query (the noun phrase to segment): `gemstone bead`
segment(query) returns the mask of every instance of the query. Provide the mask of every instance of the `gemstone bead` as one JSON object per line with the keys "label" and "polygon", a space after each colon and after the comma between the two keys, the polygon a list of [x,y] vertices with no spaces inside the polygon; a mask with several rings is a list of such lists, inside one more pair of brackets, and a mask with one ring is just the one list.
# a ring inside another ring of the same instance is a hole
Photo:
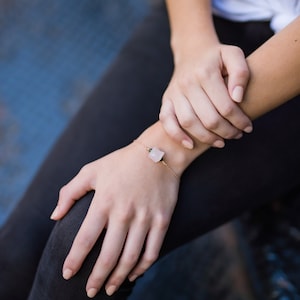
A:
{"label": "gemstone bead", "polygon": [[150,159],[156,163],[162,161],[163,157],[165,153],[166,152],[164,152],[159,149],[155,147],[149,149],[149,155],[148,155]]}

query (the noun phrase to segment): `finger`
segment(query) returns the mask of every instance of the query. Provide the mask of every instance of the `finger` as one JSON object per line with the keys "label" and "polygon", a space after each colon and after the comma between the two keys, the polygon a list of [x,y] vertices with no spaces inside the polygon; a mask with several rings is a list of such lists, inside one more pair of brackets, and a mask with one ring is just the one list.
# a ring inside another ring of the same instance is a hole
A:
{"label": "finger", "polygon": [[[209,131],[214,133],[219,136],[227,139],[232,138],[238,135],[241,132],[231,124],[228,120],[221,116],[216,107],[211,101],[204,90],[199,86],[193,85],[187,93],[189,100],[197,115],[202,122],[203,126]],[[225,87],[223,82],[224,89],[227,92]],[[229,101],[234,105],[234,104],[230,99]],[[214,100],[216,104],[217,99]],[[213,97],[217,98],[216,95]]]}
{"label": "finger", "polygon": [[[71,248],[65,260],[63,267],[63,277],[67,280],[69,279],[77,273],[86,257],[96,242],[104,228],[107,222],[107,218],[105,214],[100,214],[98,210],[94,209],[93,205],[91,205],[85,218],[74,240]],[[98,211],[97,215],[95,211]]]}
{"label": "finger", "polygon": [[[227,82],[229,94],[235,102],[241,102],[243,98],[245,89],[246,89],[250,76],[250,72],[243,52],[240,48],[236,47],[231,47],[231,52],[226,46],[225,51],[226,55],[223,55],[223,61],[226,68]],[[248,124],[245,119],[245,125],[241,128],[244,132],[248,133],[252,132],[253,128],[251,120],[248,117]]]}
{"label": "finger", "polygon": [[237,47],[229,46],[231,47],[224,47],[222,51],[223,55],[222,54],[222,59],[225,67],[226,73],[225,75],[228,76],[228,90],[231,97],[235,102],[241,102],[249,79],[250,73],[243,51]]}
{"label": "finger", "polygon": [[163,221],[158,221],[150,231],[147,238],[146,247],[145,251],[141,259],[134,269],[130,272],[129,279],[130,281],[134,281],[137,277],[141,275],[157,260],[165,235],[166,234],[169,223],[168,221],[165,221],[161,220]]}
{"label": "finger", "polygon": [[109,220],[108,228],[104,239],[100,254],[95,264],[92,272],[90,275],[86,286],[87,294],[91,298],[95,296],[98,292],[109,275],[116,265],[120,256],[127,235],[128,229],[127,221],[123,222],[116,219],[115,221]]}
{"label": "finger", "polygon": [[[234,101],[230,97],[222,75],[219,73],[214,73],[210,78],[203,83],[203,88],[211,102],[213,103],[219,114],[231,124],[235,128],[247,132],[249,126],[252,126],[251,120],[249,118]],[[217,125],[219,132],[223,130],[224,132],[224,127],[219,125],[216,121],[216,123],[212,122],[211,124],[208,124],[208,126],[212,126]],[[226,136],[221,135],[222,137],[227,138],[232,138],[236,135],[233,132],[229,130]]]}
{"label": "finger", "polygon": [[167,98],[165,97],[162,104],[159,116],[159,118],[165,130],[170,137],[179,143],[181,143],[185,148],[189,149],[193,149],[194,146],[193,141],[181,128],[179,124],[175,114],[173,105],[171,101]]}
{"label": "finger", "polygon": [[184,97],[175,102],[175,113],[177,117],[179,123],[182,128],[190,135],[202,142],[210,145],[214,145],[216,147],[222,148],[224,145],[223,139],[211,131],[207,130],[203,125],[202,121],[199,118],[191,104],[188,99]]}
{"label": "finger", "polygon": [[92,177],[93,173],[89,165],[85,165],[80,171],[70,182],[60,189],[58,203],[52,214],[50,218],[54,220],[61,219],[67,213],[77,200],[84,196],[89,191],[93,190],[92,181]]}
{"label": "finger", "polygon": [[141,252],[149,229],[149,225],[144,225],[148,221],[144,219],[133,223],[129,231],[121,258],[117,266],[110,277],[106,285],[106,293],[110,296],[116,291],[126,278],[131,270],[135,266],[137,262]]}

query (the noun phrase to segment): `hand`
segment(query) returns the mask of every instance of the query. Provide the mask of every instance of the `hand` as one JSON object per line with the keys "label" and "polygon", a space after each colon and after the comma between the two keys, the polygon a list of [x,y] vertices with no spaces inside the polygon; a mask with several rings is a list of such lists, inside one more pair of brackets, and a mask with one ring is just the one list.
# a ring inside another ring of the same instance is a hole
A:
{"label": "hand", "polygon": [[[179,181],[166,166],[160,163],[154,163],[147,156],[147,151],[138,144],[134,143],[83,167],[81,171],[65,186],[61,190],[57,207],[52,215],[52,219],[58,220],[64,217],[70,209],[72,205],[90,190],[95,190],[95,194],[83,223],[75,238],[71,249],[63,265],[63,275],[65,279],[69,279],[77,273],[101,233],[106,228],[106,232],[101,251],[86,285],[88,297],[94,297],[107,279],[106,290],[108,295],[113,294],[127,277],[132,281],[147,270],[157,258],[166,232],[177,200]],[[145,248],[142,254],[143,245]]]}
{"label": "hand", "polygon": [[163,96],[160,115],[160,119],[166,131],[172,138],[186,147],[191,149],[193,146],[193,138],[197,139],[201,142],[220,148],[224,146],[224,139],[240,138],[243,131],[248,133],[252,131],[252,125],[250,120],[237,104],[242,101],[244,91],[246,87],[249,77],[249,72],[243,52],[239,47],[218,44],[211,47],[207,47],[204,49],[190,50],[185,53],[179,59],[175,59],[175,69],[171,80]]}

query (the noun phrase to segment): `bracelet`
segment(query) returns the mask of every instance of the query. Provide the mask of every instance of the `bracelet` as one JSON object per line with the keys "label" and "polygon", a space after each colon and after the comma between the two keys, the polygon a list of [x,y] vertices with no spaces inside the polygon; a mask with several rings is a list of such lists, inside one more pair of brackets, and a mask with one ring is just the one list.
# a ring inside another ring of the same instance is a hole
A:
{"label": "bracelet", "polygon": [[156,147],[149,147],[145,145],[141,142],[137,140],[132,141],[142,146],[149,152],[148,156],[152,161],[156,163],[160,162],[161,163],[170,170],[177,179],[179,179],[179,177],[175,171],[168,165],[164,159],[165,152]]}

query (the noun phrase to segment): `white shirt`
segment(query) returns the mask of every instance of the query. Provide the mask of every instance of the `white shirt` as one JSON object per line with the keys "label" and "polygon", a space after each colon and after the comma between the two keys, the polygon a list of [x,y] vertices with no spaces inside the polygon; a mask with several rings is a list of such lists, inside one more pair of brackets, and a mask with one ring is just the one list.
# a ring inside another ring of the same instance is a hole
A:
{"label": "white shirt", "polygon": [[212,0],[213,13],[218,16],[235,21],[254,21],[261,20],[270,21],[270,25],[273,30],[277,32],[283,28],[296,18],[300,13],[300,0]]}

